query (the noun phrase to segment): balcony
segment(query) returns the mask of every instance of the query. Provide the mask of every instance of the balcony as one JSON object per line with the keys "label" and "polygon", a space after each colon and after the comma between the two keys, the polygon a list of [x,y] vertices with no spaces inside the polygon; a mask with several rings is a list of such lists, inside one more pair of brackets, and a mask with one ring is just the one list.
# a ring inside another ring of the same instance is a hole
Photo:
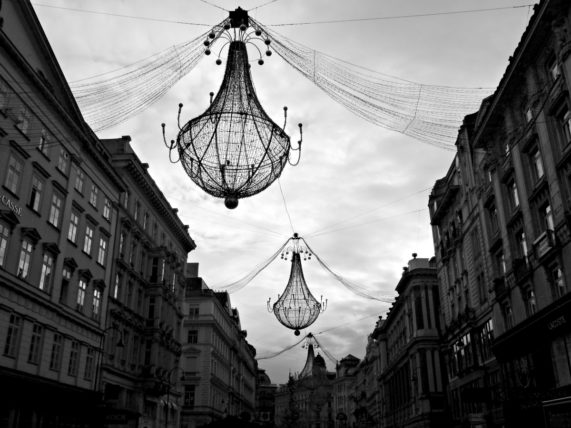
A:
{"label": "balcony", "polygon": [[556,246],[556,240],[554,231],[549,229],[544,232],[533,242],[533,246],[535,251],[535,255],[538,260],[540,260],[549,255]]}

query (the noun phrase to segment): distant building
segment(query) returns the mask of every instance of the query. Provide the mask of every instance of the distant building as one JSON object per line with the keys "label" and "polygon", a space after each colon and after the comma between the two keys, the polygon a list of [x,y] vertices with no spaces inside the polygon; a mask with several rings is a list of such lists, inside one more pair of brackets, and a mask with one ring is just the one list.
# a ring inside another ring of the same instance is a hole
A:
{"label": "distant building", "polygon": [[[117,205],[118,223],[115,229],[115,245],[110,248],[114,256],[110,264],[111,276],[104,351],[102,357],[100,388],[104,392],[105,412],[109,421],[126,420],[129,426],[154,427],[179,427],[179,410],[182,404],[180,385],[182,374],[180,363],[181,352],[182,306],[185,282],[184,273],[188,253],[197,247],[188,232],[188,226],[183,224],[148,172],[148,165],[141,163],[130,144],[130,137],[100,140],[111,155],[111,163],[126,185],[120,201]],[[124,345],[120,350],[116,345],[119,340]]]}
{"label": "distant building", "polygon": [[380,392],[378,380],[381,373],[381,367],[380,348],[378,340],[371,334],[367,339],[367,343],[364,357],[359,363],[354,373],[354,381],[353,390],[350,398],[354,404],[354,408],[353,415],[356,421],[356,426],[371,427],[380,427],[381,419],[380,407],[382,398]]}
{"label": "distant building", "polygon": [[445,390],[442,361],[440,353],[440,330],[438,285],[434,260],[418,258],[413,253],[413,259],[409,261],[396,288],[398,295],[384,321],[378,323],[371,337],[378,343],[380,354],[380,374],[378,381],[380,393],[380,423],[376,426],[387,427],[442,427],[448,425],[445,416]]}
{"label": "distant building", "polygon": [[210,289],[198,274],[198,264],[187,264],[185,295],[183,307],[184,318],[183,327],[182,365],[184,377],[183,384],[184,396],[181,421],[181,428],[195,428],[228,417],[235,417],[249,421],[255,419],[256,403],[256,386],[258,374],[255,348],[246,341],[247,332],[242,330],[238,310],[230,305],[230,297],[227,292],[216,292]]}
{"label": "distant building", "polygon": [[96,393],[97,369],[105,326],[106,302],[112,280],[111,260],[116,237],[118,195],[124,190],[124,183],[109,163],[110,155],[84,121],[30,2],[22,1],[0,2],[0,412],[0,427],[93,426],[102,422],[98,410],[99,397]]}
{"label": "distant building", "polygon": [[254,421],[257,424],[262,427],[266,427],[270,428],[275,426],[275,394],[278,386],[276,384],[272,384],[270,378],[263,369],[258,369],[258,375],[256,389],[256,413]]}
{"label": "distant building", "polygon": [[[537,5],[529,23],[494,94],[484,101],[478,113],[467,117],[458,139],[458,153],[446,178],[436,183],[430,201],[441,290],[450,293],[441,296],[445,320],[451,405],[455,426],[508,426],[557,427],[570,420],[571,410],[571,292],[571,101],[569,97],[571,73],[570,2],[561,0],[543,0]],[[463,217],[453,221],[457,210]]]}
{"label": "distant building", "polygon": [[306,362],[301,372],[295,377],[290,377],[288,384],[280,386],[276,394],[276,427],[292,427],[307,428],[320,426],[325,427],[334,425],[332,382],[335,377],[335,373],[327,371],[325,361],[321,355],[315,355],[313,342],[309,341],[307,346],[308,350]]}
{"label": "distant building", "polygon": [[340,360],[336,368],[336,378],[332,381],[333,409],[334,428],[354,427],[356,423],[356,403],[354,399],[356,380],[356,376],[360,359],[350,354]]}

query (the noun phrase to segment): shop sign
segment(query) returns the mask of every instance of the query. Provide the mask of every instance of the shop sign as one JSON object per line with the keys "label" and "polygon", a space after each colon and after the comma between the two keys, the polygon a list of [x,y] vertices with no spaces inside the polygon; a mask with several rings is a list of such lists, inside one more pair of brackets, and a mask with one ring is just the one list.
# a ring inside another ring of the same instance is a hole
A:
{"label": "shop sign", "polygon": [[19,206],[8,197],[6,195],[2,195],[0,199],[3,205],[4,205],[10,209],[13,213],[19,216],[23,215],[22,214],[22,207]]}
{"label": "shop sign", "polygon": [[565,317],[565,315],[562,315],[557,318],[551,321],[547,324],[547,326],[549,330],[553,330],[567,323],[567,321]]}

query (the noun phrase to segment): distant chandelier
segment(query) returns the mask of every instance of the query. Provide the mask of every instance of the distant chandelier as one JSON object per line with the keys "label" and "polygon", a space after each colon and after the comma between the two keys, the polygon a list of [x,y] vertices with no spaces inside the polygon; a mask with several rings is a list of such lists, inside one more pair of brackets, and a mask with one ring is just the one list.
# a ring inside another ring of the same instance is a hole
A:
{"label": "distant chandelier", "polygon": [[[290,151],[297,151],[297,159],[290,164],[298,165],[302,139],[302,125],[299,123],[300,139],[296,149],[291,146],[289,137],[284,131],[287,121],[287,107],[284,107],[284,125],[281,129],[266,113],[258,100],[252,81],[246,44],[250,43],[261,54],[257,64],[264,64],[260,50],[252,40],[264,40],[267,56],[271,56],[270,39],[257,27],[251,28],[247,11],[239,8],[231,12],[229,17],[209,33],[204,43],[206,55],[211,55],[213,44],[220,39],[226,40],[221,50],[228,45],[228,54],[225,74],[220,88],[215,98],[211,92],[211,104],[203,114],[180,126],[181,103],[178,112],[179,133],[176,140],[167,145],[163,123],[163,138],[172,155],[174,149],[178,154],[178,158],[192,181],[212,196],[224,198],[226,207],[233,210],[238,204],[239,199],[255,195],[270,186],[281,174],[290,157]],[[219,57],[215,62],[219,65],[223,62]]]}
{"label": "distant chandelier", "polygon": [[299,330],[307,327],[313,324],[316,320],[321,312],[325,311],[327,305],[327,301],[318,302],[312,294],[308,287],[304,277],[301,262],[302,257],[306,260],[311,260],[311,254],[307,248],[301,245],[300,238],[296,232],[291,240],[292,246],[286,249],[280,258],[288,260],[291,251],[291,267],[290,276],[286,288],[282,294],[278,296],[278,300],[271,306],[271,298],[267,301],[268,311],[273,313],[281,324],[288,328],[293,329],[296,336],[300,334]]}

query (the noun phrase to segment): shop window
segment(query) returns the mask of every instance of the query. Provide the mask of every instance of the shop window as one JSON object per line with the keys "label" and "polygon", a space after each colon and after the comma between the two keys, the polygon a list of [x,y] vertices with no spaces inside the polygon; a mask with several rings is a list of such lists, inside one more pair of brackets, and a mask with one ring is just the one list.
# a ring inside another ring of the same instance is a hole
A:
{"label": "shop window", "polygon": [[33,324],[29,350],[28,357],[28,363],[36,365],[39,364],[40,359],[42,342],[43,334],[43,327],[38,324]]}
{"label": "shop window", "polygon": [[3,355],[14,359],[17,355],[17,351],[19,346],[22,324],[22,318],[14,314],[10,314],[9,322],[5,341]]}
{"label": "shop window", "polygon": [[76,341],[71,342],[71,348],[69,356],[68,371],[68,376],[76,377],[78,373],[79,364],[79,360],[80,344]]}
{"label": "shop window", "polygon": [[567,334],[566,336],[560,337],[554,340],[551,345],[551,356],[556,386],[559,387],[571,384],[571,374],[570,370],[571,364],[571,334]]}
{"label": "shop window", "polygon": [[50,357],[50,361],[49,366],[50,370],[58,372],[61,368],[61,364],[63,345],[63,335],[55,333],[53,337],[52,347]]}

